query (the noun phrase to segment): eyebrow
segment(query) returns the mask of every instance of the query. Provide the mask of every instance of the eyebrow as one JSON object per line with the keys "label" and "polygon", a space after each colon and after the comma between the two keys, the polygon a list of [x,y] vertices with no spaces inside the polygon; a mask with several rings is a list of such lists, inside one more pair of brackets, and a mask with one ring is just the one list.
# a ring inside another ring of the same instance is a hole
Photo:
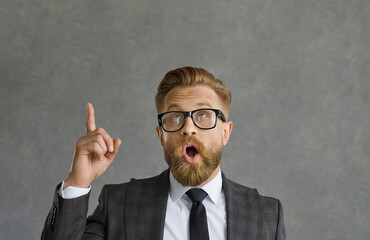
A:
{"label": "eyebrow", "polygon": [[197,106],[207,106],[211,108],[212,108],[211,104],[207,102],[200,102],[202,103],[198,103]]}
{"label": "eyebrow", "polygon": [[[202,102],[195,104],[200,107],[202,106],[206,106],[207,107],[212,108],[211,104],[206,102]],[[168,111],[169,110],[172,108],[179,108],[179,105],[176,103],[172,103],[174,104],[170,104],[168,107]]]}

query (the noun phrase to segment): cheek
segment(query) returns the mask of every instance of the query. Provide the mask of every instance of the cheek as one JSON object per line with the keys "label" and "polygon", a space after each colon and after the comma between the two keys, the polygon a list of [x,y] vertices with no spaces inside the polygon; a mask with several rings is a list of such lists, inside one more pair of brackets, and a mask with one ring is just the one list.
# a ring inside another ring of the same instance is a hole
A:
{"label": "cheek", "polygon": [[213,129],[218,131],[210,132],[212,134],[207,134],[207,136],[204,136],[202,140],[201,140],[206,147],[209,148],[214,148],[219,146],[223,146],[223,135],[221,129]]}
{"label": "cheek", "polygon": [[167,148],[171,148],[172,149],[175,145],[176,147],[176,145],[178,141],[178,139],[172,134],[165,133],[163,136],[163,142],[165,147]]}

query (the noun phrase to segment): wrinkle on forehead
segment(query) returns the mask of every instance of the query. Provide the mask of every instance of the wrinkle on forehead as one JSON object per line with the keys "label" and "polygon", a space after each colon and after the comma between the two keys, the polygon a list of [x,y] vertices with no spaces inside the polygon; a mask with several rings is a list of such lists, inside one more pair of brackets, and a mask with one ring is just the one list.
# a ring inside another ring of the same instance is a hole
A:
{"label": "wrinkle on forehead", "polygon": [[179,107],[179,102],[186,100],[188,100],[195,101],[193,105],[199,106],[203,105],[204,106],[213,107],[218,104],[218,97],[214,90],[208,87],[204,86],[195,86],[191,87],[180,87],[172,89],[167,95],[164,102],[165,108],[170,109],[168,108],[175,107]]}
{"label": "wrinkle on forehead", "polygon": [[180,91],[172,92],[172,91],[166,96],[165,100],[171,102],[169,101],[177,100],[181,100],[191,98],[205,98],[209,99],[214,97],[214,95],[209,93],[203,93],[195,92],[185,93]]}
{"label": "wrinkle on forehead", "polygon": [[[206,102],[198,102],[200,103],[196,103],[195,106],[202,108],[213,108],[213,107],[210,103]],[[180,108],[180,105],[175,102],[174,103],[170,103],[167,107],[168,111],[169,110],[172,108]]]}

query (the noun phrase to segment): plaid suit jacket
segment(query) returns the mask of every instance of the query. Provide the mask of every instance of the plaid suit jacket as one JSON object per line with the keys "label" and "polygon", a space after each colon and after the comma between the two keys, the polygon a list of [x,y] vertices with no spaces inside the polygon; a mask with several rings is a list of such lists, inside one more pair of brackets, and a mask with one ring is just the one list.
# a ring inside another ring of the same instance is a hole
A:
{"label": "plaid suit jacket", "polygon": [[[169,187],[169,169],[161,174],[151,178],[139,180],[133,179],[128,183],[104,186],[99,199],[99,204],[92,215],[86,219],[89,194],[75,199],[64,200],[56,192],[55,194],[52,207],[47,217],[41,239],[90,239],[134,240],[163,239],[163,234]],[[276,239],[281,240],[285,239],[285,230],[282,207],[279,200],[259,195],[256,189],[251,189],[233,182],[222,174],[223,182],[223,190],[225,195],[227,215],[227,240],[250,239]]]}

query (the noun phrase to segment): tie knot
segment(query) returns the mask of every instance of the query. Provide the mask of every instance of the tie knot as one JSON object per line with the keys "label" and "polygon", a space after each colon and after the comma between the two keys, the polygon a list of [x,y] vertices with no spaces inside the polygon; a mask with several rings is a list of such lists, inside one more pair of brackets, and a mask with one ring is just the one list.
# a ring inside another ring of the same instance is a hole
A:
{"label": "tie knot", "polygon": [[192,188],[186,192],[186,195],[191,199],[193,203],[196,202],[202,202],[207,196],[208,195],[203,189],[199,188]]}

